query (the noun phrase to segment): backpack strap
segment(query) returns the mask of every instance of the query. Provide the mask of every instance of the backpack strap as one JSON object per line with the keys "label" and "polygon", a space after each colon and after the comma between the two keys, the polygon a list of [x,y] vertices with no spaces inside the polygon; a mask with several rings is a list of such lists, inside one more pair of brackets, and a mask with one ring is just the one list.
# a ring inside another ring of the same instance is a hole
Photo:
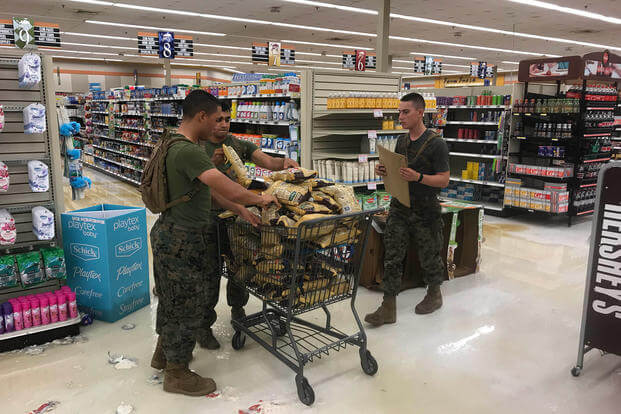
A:
{"label": "backpack strap", "polygon": [[[189,192],[177,199],[170,202],[166,204],[165,210],[167,210],[182,203],[189,202],[200,190],[200,184],[202,183],[198,179],[194,184],[193,188]],[[187,138],[173,138],[169,140],[168,147],[169,149],[173,145],[178,142],[184,141],[188,141]]]}
{"label": "backpack strap", "polygon": [[[413,160],[412,159],[412,164],[417,161],[429,144],[439,136],[435,134],[434,134],[425,141],[421,147],[417,152]],[[407,156],[407,150],[406,152],[406,158]],[[409,161],[408,159],[408,163],[409,165]]]}

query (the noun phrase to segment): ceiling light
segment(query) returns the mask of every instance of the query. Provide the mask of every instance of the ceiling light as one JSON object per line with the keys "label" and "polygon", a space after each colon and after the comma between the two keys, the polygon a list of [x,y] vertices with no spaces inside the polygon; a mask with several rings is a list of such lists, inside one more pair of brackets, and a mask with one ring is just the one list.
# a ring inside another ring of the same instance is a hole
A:
{"label": "ceiling light", "polygon": [[366,14],[377,15],[378,11],[367,9],[352,7],[333,4],[315,1],[301,0],[282,0],[286,2],[301,4],[318,7],[323,7],[355,12]]}
{"label": "ceiling light", "polygon": [[500,63],[510,64],[519,65],[519,62],[509,61],[503,61]]}
{"label": "ceiling light", "polygon": [[410,52],[411,55],[423,56],[440,57],[450,58],[466,60],[477,60],[477,58],[467,57],[462,56],[444,55],[435,53],[415,52]]}
{"label": "ceiling light", "polygon": [[194,46],[210,47],[215,48],[224,48],[228,49],[245,50],[249,50],[252,48],[248,47],[231,46],[221,45],[206,44],[198,43],[193,43]]}
{"label": "ceiling light", "polygon": [[203,35],[216,36],[226,36],[226,34],[222,33],[207,32],[190,30],[175,28],[165,28],[152,26],[136,25],[120,23],[111,22],[107,22],[92,20],[85,20],[85,23],[97,24],[102,25],[121,27],[143,29],[149,30],[168,31],[197,34]]}
{"label": "ceiling light", "polygon": [[110,61],[118,62],[122,62],[124,60],[119,59],[99,58],[80,57],[70,56],[52,55],[52,58],[69,59],[88,60],[103,61],[107,62]]}
{"label": "ceiling light", "polygon": [[521,54],[538,56],[561,57],[558,55],[546,54],[514,50],[495,48],[490,47],[460,44],[445,42],[435,41],[422,39],[410,38],[398,36],[390,36],[389,35],[390,39],[407,41],[411,42],[420,43],[425,43],[441,45],[446,46],[461,47],[465,48],[478,49],[490,51],[495,51],[509,53]]}
{"label": "ceiling light", "polygon": [[123,50],[135,50],[135,48],[133,47],[127,47],[119,46],[107,45],[87,44],[79,43],[63,42],[62,44],[64,45],[81,46],[87,47],[102,48],[125,49]]}
{"label": "ceiling light", "polygon": [[323,62],[310,60],[296,59],[296,64],[297,62],[306,63],[321,64],[338,65],[342,65],[342,62]]}
{"label": "ceiling light", "polygon": [[304,52],[300,52],[296,51],[296,55],[300,55],[317,56],[322,56],[322,54],[320,53]]}
{"label": "ceiling light", "polygon": [[199,52],[193,51],[194,55],[198,55],[217,56],[231,57],[242,58],[251,58],[251,56],[237,55],[229,54],[209,53],[203,52]]}
{"label": "ceiling light", "polygon": [[615,24],[621,24],[621,19],[607,16],[601,14],[589,12],[582,10],[569,8],[546,2],[533,0],[508,0],[515,3],[516,3],[553,10],[561,12],[575,15],[587,18],[599,20]]}
{"label": "ceiling light", "polygon": [[70,0],[73,1],[90,4],[106,6],[111,6],[115,4],[113,3],[108,1],[90,0]]}
{"label": "ceiling light", "polygon": [[118,56],[118,53],[96,52],[87,51],[69,50],[60,49],[53,52],[57,53],[61,52],[65,53],[69,53],[88,54],[104,55],[113,56]]}
{"label": "ceiling light", "polygon": [[356,46],[340,45],[336,44],[324,43],[309,42],[303,41],[285,40],[281,40],[282,43],[287,43],[300,44],[311,45],[329,47],[333,47],[350,49],[369,50],[373,50],[373,48],[368,48]]}
{"label": "ceiling light", "polygon": [[136,38],[124,37],[118,36],[114,36],[95,34],[82,33],[68,32],[60,32],[60,34],[64,36],[68,35],[73,36],[82,36],[86,37],[103,38],[109,39],[124,40],[136,40]]}

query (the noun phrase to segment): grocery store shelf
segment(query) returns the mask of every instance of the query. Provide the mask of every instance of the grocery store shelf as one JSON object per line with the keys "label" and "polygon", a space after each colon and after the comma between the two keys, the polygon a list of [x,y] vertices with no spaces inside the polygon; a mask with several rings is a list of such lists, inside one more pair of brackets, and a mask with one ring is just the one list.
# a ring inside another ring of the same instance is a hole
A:
{"label": "grocery store shelf", "polygon": [[150,117],[168,117],[173,118],[182,119],[182,115],[176,114],[172,114],[154,113],[149,113]]}
{"label": "grocery store shelf", "polygon": [[134,145],[138,145],[142,146],[151,147],[151,148],[155,147],[155,144],[152,144],[144,142],[135,142],[127,140],[120,139],[118,138],[114,138],[104,135],[94,135],[94,137],[102,138],[103,139],[121,142]]}
{"label": "grocery store shelf", "polygon": [[454,202],[458,202],[462,203],[471,204],[474,206],[481,206],[485,209],[496,211],[502,211],[503,207],[502,203],[494,203],[475,200],[469,201],[471,200],[463,200],[444,196],[440,198],[440,202],[448,202],[446,203]]}
{"label": "grocery store shelf", "polygon": [[125,168],[131,169],[138,172],[143,172],[143,170],[130,165],[120,163],[95,154],[93,154],[93,157],[96,158],[118,165]]}
{"label": "grocery store shelf", "polygon": [[[368,135],[370,130],[342,130],[336,129],[332,130],[326,129],[313,129],[313,138],[334,135]],[[408,131],[403,129],[384,130],[378,129],[380,130],[375,130],[378,135],[385,134],[396,134],[405,133]]]}
{"label": "grocery store shelf", "polygon": [[129,154],[128,154],[115,150],[93,144],[93,148],[95,148],[106,151],[118,154],[123,156],[140,160],[144,162],[148,161],[148,158],[141,157]]}
{"label": "grocery store shelf", "polygon": [[594,210],[587,210],[587,211],[576,213],[576,216],[579,216],[589,214],[594,212]]}
{"label": "grocery store shelf", "polygon": [[490,186],[499,187],[505,187],[505,185],[506,184],[497,182],[491,181],[485,181],[468,179],[464,179],[457,177],[450,177],[450,181],[463,182],[477,184]]}
{"label": "grocery store shelf", "polygon": [[111,114],[107,111],[90,111],[91,113],[96,114],[107,114],[105,115]]}
{"label": "grocery store shelf", "polygon": [[297,125],[297,122],[283,121],[266,121],[254,119],[231,119],[230,123],[242,123],[260,125],[283,125],[281,126]]}
{"label": "grocery store shelf", "polygon": [[219,99],[255,99],[276,98],[285,98],[300,99],[300,93],[298,92],[288,94],[272,94],[250,95],[238,95],[218,96]]}
{"label": "grocery store shelf", "polygon": [[529,174],[512,172],[510,172],[507,174],[518,176],[529,177],[533,177],[537,178],[537,177],[543,180],[559,180],[563,181],[566,180],[573,179],[573,177],[562,177],[546,176]]}
{"label": "grocery store shelf", "polygon": [[550,115],[558,115],[571,116],[575,116],[573,117],[580,115],[580,113],[578,112],[543,112],[539,113],[535,112],[521,113],[514,112],[513,115],[518,116],[535,116],[546,117]]}
{"label": "grocery store shelf", "polygon": [[265,148],[260,148],[262,152],[272,154],[287,156],[288,154],[286,151],[282,150],[271,149]]}
{"label": "grocery store shelf", "polygon": [[143,127],[139,127],[125,126],[118,125],[120,126],[115,126],[115,128],[122,129],[134,130],[141,131],[145,131],[147,130]]}
{"label": "grocery store shelf", "polygon": [[498,159],[507,158],[507,156],[498,155],[478,154],[471,153],[457,152],[449,152],[449,155],[477,158],[481,158]]}
{"label": "grocery store shelf", "polygon": [[571,140],[572,138],[556,138],[547,137],[521,136],[514,136],[511,138],[514,138],[520,140],[547,140],[556,141],[567,140]]}
{"label": "grocery store shelf", "polygon": [[446,124],[449,125],[490,125],[497,126],[498,122],[475,121],[474,121],[447,121]]}
{"label": "grocery store shelf", "polygon": [[555,216],[563,215],[567,215],[567,212],[550,212],[542,210],[538,210],[524,207],[521,207],[509,205],[505,205],[505,208],[509,208],[518,210],[527,211],[532,213],[537,212],[543,214]]}
{"label": "grocery store shelf", "polygon": [[315,151],[313,154],[313,159],[328,159],[332,158],[345,159],[358,160],[360,155],[368,157],[370,159],[379,158],[379,154],[358,154],[360,153],[355,154],[351,153],[336,152],[332,152]]}
{"label": "grocery store shelf", "polygon": [[105,123],[96,122],[92,122],[93,125],[108,127],[109,127],[109,124]]}
{"label": "grocery store shelf", "polygon": [[444,138],[445,141],[450,142],[462,142],[467,143],[488,144],[493,144],[497,145],[498,144],[498,140],[478,140],[474,139],[454,138]]}
{"label": "grocery store shelf", "polygon": [[596,187],[597,185],[597,183],[592,183],[588,184],[583,184],[579,186],[579,188],[583,188]]}
{"label": "grocery store shelf", "polygon": [[584,160],[583,163],[585,163],[602,162],[608,161],[612,158],[610,157],[604,157],[606,158],[601,158],[590,160]]}
{"label": "grocery store shelf", "polygon": [[114,172],[107,170],[106,169],[87,162],[83,162],[83,164],[98,171],[105,173],[136,185],[140,184],[141,183],[137,181],[130,178]]}
{"label": "grocery store shelf", "polygon": [[[326,110],[317,110],[313,112],[313,116],[317,117],[329,115],[348,114],[364,114],[373,115],[377,109],[330,109]],[[399,109],[378,109],[382,111],[382,114],[397,114]],[[427,110],[424,112],[428,112]]]}
{"label": "grocery store shelf", "polygon": [[149,115],[145,112],[137,112],[127,111],[129,112],[121,113],[116,112],[113,114],[120,116],[127,116],[142,117],[146,115]]}
{"label": "grocery store shelf", "polygon": [[507,109],[508,107],[509,106],[501,105],[447,105],[438,105],[437,108],[459,109]]}
{"label": "grocery store shelf", "polygon": [[54,329],[73,325],[81,323],[82,317],[81,315],[76,316],[78,317],[62,321],[38,326],[34,326],[29,328],[25,328],[20,330],[6,333],[0,335],[0,341],[2,341],[10,339],[42,332]]}
{"label": "grocery store shelf", "polygon": [[368,187],[370,183],[371,184],[382,185],[384,184],[383,181],[365,181],[367,182],[353,183],[339,183],[348,186],[355,187],[353,188],[364,187]]}

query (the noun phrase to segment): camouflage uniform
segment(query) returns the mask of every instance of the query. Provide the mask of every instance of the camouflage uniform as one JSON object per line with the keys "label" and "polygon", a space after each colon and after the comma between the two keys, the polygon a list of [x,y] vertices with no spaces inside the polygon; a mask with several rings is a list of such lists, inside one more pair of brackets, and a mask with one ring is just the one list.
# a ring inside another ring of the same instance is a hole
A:
{"label": "camouflage uniform", "polygon": [[183,227],[172,223],[163,214],[155,223],[150,234],[154,264],[154,279],[159,292],[156,325],[156,332],[162,337],[162,344],[167,361],[173,363],[186,363],[190,362],[197,334],[204,319],[216,321],[215,309],[206,316],[204,312],[205,298],[208,294],[209,280],[219,277],[217,242],[207,230]]}
{"label": "camouflage uniform", "polygon": [[[424,281],[428,286],[437,286],[441,284],[444,278],[444,262],[441,256],[443,241],[443,222],[441,216],[441,209],[437,196],[440,190],[420,183],[410,182],[409,186],[410,190],[410,208],[405,206],[394,198],[391,203],[384,236],[385,250],[383,289],[386,295],[395,296],[400,292],[404,261],[411,241],[413,241],[417,250]],[[416,141],[410,142],[409,135],[402,135],[398,140],[396,152],[406,155],[408,160],[408,167],[427,175],[448,171],[448,150],[444,140],[437,137],[424,149],[421,155],[417,159],[416,155],[426,139],[430,139],[436,134],[428,130]]]}

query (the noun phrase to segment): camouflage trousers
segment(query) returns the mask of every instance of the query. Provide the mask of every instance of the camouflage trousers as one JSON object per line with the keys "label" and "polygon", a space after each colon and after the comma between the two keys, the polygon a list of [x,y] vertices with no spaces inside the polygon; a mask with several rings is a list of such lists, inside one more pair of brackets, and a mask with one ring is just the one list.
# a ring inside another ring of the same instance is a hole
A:
{"label": "camouflage trousers", "polygon": [[428,286],[440,285],[444,278],[444,262],[441,256],[443,240],[443,225],[440,205],[436,199],[412,201],[415,207],[409,208],[393,199],[391,203],[384,236],[385,252],[383,289],[386,295],[396,296],[400,290],[405,258],[411,241],[413,241],[418,253],[424,281]]}
{"label": "camouflage trousers", "polygon": [[174,363],[188,363],[191,359],[196,337],[204,317],[205,299],[207,295],[208,281],[219,273],[217,242],[211,238],[209,233],[201,229],[187,229],[171,223],[161,216],[154,225],[150,233],[150,237],[153,255],[153,264],[155,284],[158,292],[158,300],[156,324],[156,332],[161,336],[163,348],[167,361]]}
{"label": "camouflage trousers", "polygon": [[[210,273],[207,280],[206,297],[204,308],[204,315],[201,326],[201,331],[209,329],[215,323],[217,316],[215,308],[219,300],[220,286],[220,272],[216,273]],[[232,307],[243,307],[248,303],[249,295],[245,289],[227,280],[226,294],[228,305]],[[221,253],[233,257],[230,251],[230,246],[227,232],[222,230],[219,239],[220,244],[219,248]],[[210,230],[210,237],[214,240],[218,240],[217,226],[215,224]]]}

